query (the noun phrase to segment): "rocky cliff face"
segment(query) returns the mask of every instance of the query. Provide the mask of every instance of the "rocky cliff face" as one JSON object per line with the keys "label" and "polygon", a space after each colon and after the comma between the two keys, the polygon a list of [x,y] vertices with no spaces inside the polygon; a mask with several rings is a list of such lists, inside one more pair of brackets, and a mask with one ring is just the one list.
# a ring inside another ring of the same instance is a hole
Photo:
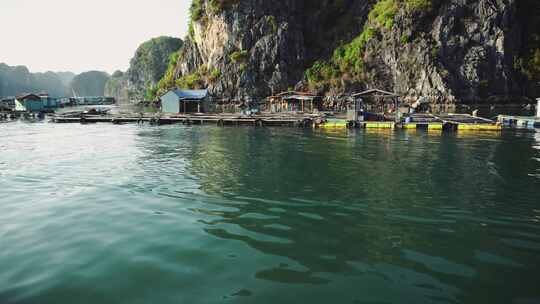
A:
{"label": "rocky cliff face", "polygon": [[127,81],[126,73],[119,71],[115,71],[105,86],[105,96],[114,97],[118,104],[127,104],[130,100],[128,79]]}
{"label": "rocky cliff face", "polygon": [[[337,1],[302,1],[292,0],[280,1],[256,0],[254,1],[240,1],[220,9],[212,8],[210,2],[200,1],[201,16],[193,21],[193,31],[182,52],[175,71],[175,77],[181,84],[185,83],[182,78],[195,79],[196,84],[209,87],[214,94],[233,98],[262,97],[293,87],[303,76],[305,70],[315,59],[329,55],[332,49],[341,43],[343,39],[350,39],[362,29],[355,24],[363,22],[369,10],[369,5],[360,1],[349,0]],[[187,85],[193,84],[189,80]]]}
{"label": "rocky cliff face", "polygon": [[[530,54],[529,36],[537,35],[539,29],[529,26],[529,31],[524,31],[529,21],[519,10],[518,0],[384,0],[360,1],[348,0],[332,1],[286,0],[282,1],[260,0],[232,0],[226,1],[194,0],[192,7],[192,32],[174,66],[169,79],[161,84],[160,91],[172,86],[189,87],[208,87],[214,95],[233,98],[261,98],[293,87],[325,93],[340,93],[375,87],[395,91],[412,99],[422,96],[430,97],[434,102],[476,102],[482,100],[507,100],[534,95],[536,75],[528,75],[515,63]],[[530,1],[528,7],[537,6],[534,1]]]}
{"label": "rocky cliff face", "polygon": [[382,30],[372,41],[368,42],[365,55],[366,70],[366,82],[370,85],[389,88],[413,98],[421,96],[429,97],[435,102],[478,102],[487,101],[498,102],[513,101],[527,95],[528,82],[519,71],[514,68],[514,63],[524,45],[521,34],[523,27],[519,19],[515,1],[499,0],[486,0],[472,1],[455,0],[443,2],[425,11],[408,11],[402,8],[396,14],[394,24],[390,30]]}

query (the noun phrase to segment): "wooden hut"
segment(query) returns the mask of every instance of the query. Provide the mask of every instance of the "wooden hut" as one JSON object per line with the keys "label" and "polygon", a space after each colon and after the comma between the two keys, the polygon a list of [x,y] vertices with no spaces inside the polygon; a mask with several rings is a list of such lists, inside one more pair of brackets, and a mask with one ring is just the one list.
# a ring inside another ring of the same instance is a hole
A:
{"label": "wooden hut", "polygon": [[160,98],[161,102],[162,112],[165,113],[177,114],[182,113],[203,113],[208,111],[209,107],[210,100],[209,95],[207,90],[171,90]]}
{"label": "wooden hut", "polygon": [[292,112],[313,113],[320,110],[322,102],[322,97],[315,95],[307,93],[290,91],[288,92],[284,92],[277,95],[268,97],[266,104],[266,110],[273,113]]}
{"label": "wooden hut", "polygon": [[59,104],[58,99],[54,98],[53,98],[46,92],[40,92],[38,95],[41,99],[43,103],[45,109],[54,109],[59,107]]}
{"label": "wooden hut", "polygon": [[39,112],[44,110],[44,104],[40,96],[33,94],[22,94],[24,95],[17,96],[15,100],[15,111],[19,111],[22,112],[26,111],[31,112]]}
{"label": "wooden hut", "polygon": [[[378,89],[371,89],[351,95],[355,101],[349,104],[347,112],[349,121],[357,121],[360,115],[364,115],[365,119],[367,114],[359,114],[362,113],[373,112],[378,114],[380,119],[383,119],[391,117],[399,120],[399,113],[398,109],[399,105],[399,94]],[[397,117],[392,117],[394,115]]]}

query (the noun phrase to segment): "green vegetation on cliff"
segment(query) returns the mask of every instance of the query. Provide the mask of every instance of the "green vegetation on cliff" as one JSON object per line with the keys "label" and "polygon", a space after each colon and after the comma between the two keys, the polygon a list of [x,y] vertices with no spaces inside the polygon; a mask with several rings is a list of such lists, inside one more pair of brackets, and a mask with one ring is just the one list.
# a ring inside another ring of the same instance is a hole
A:
{"label": "green vegetation on cliff", "polygon": [[190,7],[190,16],[192,21],[197,21],[202,17],[203,13],[203,7],[202,0],[193,0]]}
{"label": "green vegetation on cliff", "polygon": [[235,62],[236,63],[245,61],[248,57],[248,52],[245,50],[240,50],[242,51],[237,51],[233,52],[230,56],[231,61]]}
{"label": "green vegetation on cliff", "polygon": [[151,98],[154,96],[158,83],[165,75],[169,75],[169,78],[173,79],[174,68],[168,67],[172,59],[176,65],[179,50],[183,45],[183,41],[178,38],[162,36],[152,39],[141,44],[137,49],[134,56],[131,60],[129,69],[122,75],[113,75],[107,86],[106,92],[119,100],[139,100]]}
{"label": "green vegetation on cliff", "polygon": [[[329,86],[336,87],[340,86],[341,80],[345,79],[358,81],[362,79],[364,68],[364,63],[363,58],[367,43],[378,33],[382,31],[389,30],[393,27],[395,16],[403,5],[408,11],[427,10],[432,9],[432,0],[380,0],[373,7],[368,16],[368,20],[361,34],[348,43],[338,47],[333,53],[332,57],[326,61],[317,61],[313,66],[306,70],[305,75],[311,88],[316,89]],[[402,37],[402,41],[408,42],[410,37]]]}
{"label": "green vegetation on cliff", "polygon": [[237,4],[241,1],[239,0],[192,0],[190,10],[191,21],[198,21],[205,16],[205,8],[209,9],[211,12],[216,14],[221,12],[232,7],[233,5]]}
{"label": "green vegetation on cliff", "polygon": [[526,43],[526,47],[521,52],[520,56],[515,59],[514,66],[517,70],[522,72],[528,79],[528,80],[536,82],[540,81],[540,1],[534,0],[522,0],[516,4],[519,16],[522,20],[527,20],[522,31],[523,39]]}
{"label": "green vegetation on cliff", "polygon": [[180,38],[166,37],[162,37],[154,38],[142,44],[137,50],[134,57],[130,63],[130,67],[127,72],[127,77],[130,84],[130,98],[140,99],[149,95],[148,91],[152,90],[158,83],[168,72],[171,59],[176,63],[178,56],[179,49],[183,46],[183,42]]}
{"label": "green vegetation on cliff", "polygon": [[181,55],[180,50],[171,54],[168,59],[168,66],[166,71],[162,78],[158,81],[157,85],[151,86],[147,89],[146,96],[146,100],[155,100],[158,94],[166,91],[174,87],[175,85],[174,73],[179,59]]}
{"label": "green vegetation on cliff", "polygon": [[216,82],[221,76],[221,70],[214,68],[210,69],[205,65],[201,65],[198,70],[193,73],[181,76],[177,79],[174,78],[174,71],[180,54],[175,54],[170,57],[171,61],[167,72],[160,82],[147,93],[149,98],[148,100],[154,100],[162,94],[171,89],[177,88],[186,89],[200,89],[205,88],[206,84]]}
{"label": "green vegetation on cliff", "polygon": [[406,4],[408,9],[411,10],[427,10],[432,9],[433,5],[433,1],[431,0],[406,0]]}

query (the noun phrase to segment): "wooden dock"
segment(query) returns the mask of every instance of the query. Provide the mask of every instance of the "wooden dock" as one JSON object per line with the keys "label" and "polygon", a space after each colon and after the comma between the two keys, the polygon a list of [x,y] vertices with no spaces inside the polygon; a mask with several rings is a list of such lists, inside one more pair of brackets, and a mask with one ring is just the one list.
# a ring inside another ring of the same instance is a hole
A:
{"label": "wooden dock", "polygon": [[98,123],[126,124],[131,123],[159,125],[181,124],[188,125],[214,125],[221,126],[288,127],[313,128],[336,129],[358,128],[369,129],[386,129],[390,130],[397,129],[413,130],[448,131],[502,131],[502,123],[487,119],[464,114],[446,114],[442,115],[424,114],[413,114],[400,122],[388,121],[350,121],[338,118],[329,118],[322,114],[294,114],[271,114],[249,115],[227,114],[200,114],[166,115],[134,114],[102,115],[54,115],[50,121],[57,123],[79,123],[83,124]]}
{"label": "wooden dock", "polygon": [[438,115],[437,117],[443,121],[444,121],[448,129],[452,130],[461,131],[502,131],[502,125],[492,120],[484,118],[472,116],[467,114],[447,114],[445,115]]}
{"label": "wooden dock", "polygon": [[79,123],[83,124],[98,123],[103,123],[122,124],[133,123],[159,125],[181,124],[188,125],[205,125],[232,126],[253,126],[257,127],[272,126],[303,127],[313,127],[317,121],[322,121],[322,116],[314,115],[254,115],[250,116],[242,115],[224,115],[220,114],[214,115],[175,115],[171,116],[135,115],[97,115],[67,116],[56,115],[50,120],[55,123]]}
{"label": "wooden dock", "polygon": [[409,130],[433,130],[442,131],[446,122],[436,116],[431,114],[413,114],[406,118],[400,125],[401,128]]}

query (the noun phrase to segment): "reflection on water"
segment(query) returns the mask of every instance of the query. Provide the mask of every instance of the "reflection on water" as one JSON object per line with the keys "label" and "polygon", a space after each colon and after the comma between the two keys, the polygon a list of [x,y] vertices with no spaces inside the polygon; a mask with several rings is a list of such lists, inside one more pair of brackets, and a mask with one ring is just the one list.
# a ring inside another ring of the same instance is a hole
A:
{"label": "reflection on water", "polygon": [[258,303],[302,302],[317,303],[485,303],[535,302],[540,300],[536,277],[540,263],[539,137],[535,134],[477,134],[470,136],[443,133],[398,131],[362,131],[352,132],[307,130],[197,127],[79,126],[13,124],[0,127],[7,140],[0,142],[0,182],[3,186],[0,208],[2,248],[0,254],[0,298],[8,303],[71,303],[74,294],[84,303],[110,302],[213,303],[224,301]]}

